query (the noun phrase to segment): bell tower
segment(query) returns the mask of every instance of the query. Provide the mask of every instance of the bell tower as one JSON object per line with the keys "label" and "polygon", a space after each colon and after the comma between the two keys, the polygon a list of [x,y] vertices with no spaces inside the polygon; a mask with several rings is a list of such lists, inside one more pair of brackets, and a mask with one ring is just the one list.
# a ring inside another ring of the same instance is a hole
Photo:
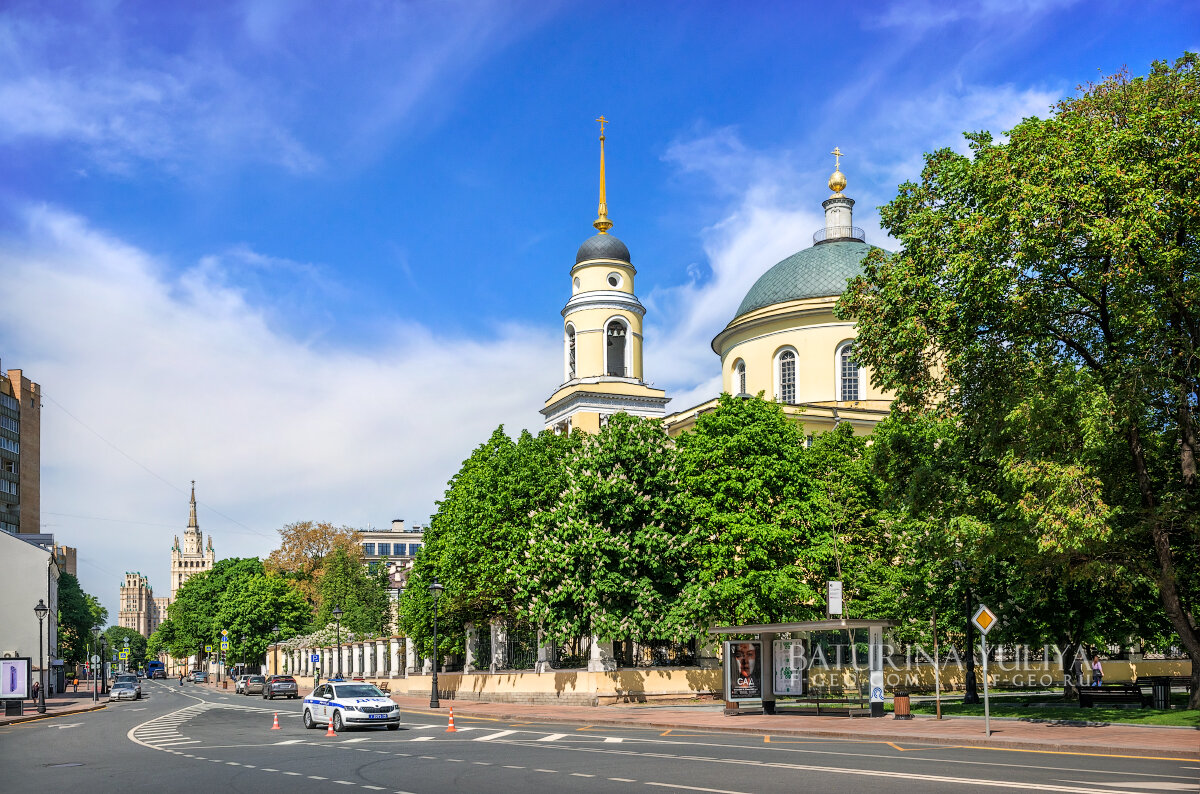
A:
{"label": "bell tower", "polygon": [[563,382],[547,400],[542,410],[546,427],[563,433],[578,428],[590,433],[597,433],[609,414],[620,412],[649,417],[662,417],[669,398],[644,380],[642,322],[646,310],[634,293],[635,270],[627,247],[609,232],[614,223],[609,219],[606,197],[605,127],[609,121],[602,116],[600,122],[600,169],[598,217],[592,224],[598,232],[580,246],[571,274],[571,296],[561,313],[563,317]]}

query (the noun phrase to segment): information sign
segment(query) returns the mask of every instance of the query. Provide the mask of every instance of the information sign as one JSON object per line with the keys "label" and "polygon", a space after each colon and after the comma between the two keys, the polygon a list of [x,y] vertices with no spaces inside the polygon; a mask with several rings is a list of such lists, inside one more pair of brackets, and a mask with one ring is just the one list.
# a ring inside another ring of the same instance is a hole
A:
{"label": "information sign", "polygon": [[97,655],[92,655],[90,659],[91,663],[96,664],[100,663],[100,657]]}
{"label": "information sign", "polygon": [[205,648],[205,653],[211,653],[212,651],[212,646],[210,645],[206,645]]}
{"label": "information sign", "polygon": [[827,581],[827,598],[828,612],[830,616],[840,616],[843,612],[843,589],[841,581],[831,581]]}
{"label": "information sign", "polygon": [[981,604],[971,619],[975,626],[986,636],[990,630],[998,621],[997,616],[986,606]]}
{"label": "information sign", "polygon": [[761,658],[762,654],[762,641],[725,641],[724,646],[725,699],[730,702],[757,701],[762,699],[763,695]]}
{"label": "information sign", "polygon": [[773,641],[774,693],[778,695],[803,695],[805,691],[805,684],[809,662],[804,644],[798,640],[787,639]]}
{"label": "information sign", "polygon": [[124,650],[119,653],[119,660],[127,660],[129,657],[129,652]]}
{"label": "information sign", "polygon": [[310,659],[311,663],[315,664],[319,664],[320,660],[319,654],[312,654]]}
{"label": "information sign", "polygon": [[229,642],[227,641],[222,641],[220,645],[221,650],[224,651],[228,651],[229,649]]}

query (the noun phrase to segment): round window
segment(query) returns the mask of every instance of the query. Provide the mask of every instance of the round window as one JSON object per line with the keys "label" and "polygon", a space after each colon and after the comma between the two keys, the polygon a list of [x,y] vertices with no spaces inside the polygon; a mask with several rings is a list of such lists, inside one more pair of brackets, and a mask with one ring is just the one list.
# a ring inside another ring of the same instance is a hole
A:
{"label": "round window", "polygon": [[622,284],[623,280],[620,274],[616,272],[608,273],[607,280],[608,285],[613,288],[619,288]]}

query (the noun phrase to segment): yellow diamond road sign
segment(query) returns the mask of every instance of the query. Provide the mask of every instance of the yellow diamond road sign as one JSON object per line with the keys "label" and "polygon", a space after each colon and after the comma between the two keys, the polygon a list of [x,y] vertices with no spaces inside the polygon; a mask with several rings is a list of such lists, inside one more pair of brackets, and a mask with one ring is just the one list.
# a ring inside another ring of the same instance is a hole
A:
{"label": "yellow diamond road sign", "polygon": [[974,625],[986,636],[992,627],[994,627],[998,620],[997,616],[986,605],[980,605],[972,618]]}

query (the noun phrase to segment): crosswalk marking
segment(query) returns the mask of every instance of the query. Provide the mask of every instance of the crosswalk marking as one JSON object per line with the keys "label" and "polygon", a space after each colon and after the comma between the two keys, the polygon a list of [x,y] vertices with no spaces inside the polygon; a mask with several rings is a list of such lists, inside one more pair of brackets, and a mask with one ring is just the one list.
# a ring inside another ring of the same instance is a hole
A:
{"label": "crosswalk marking", "polygon": [[476,738],[475,741],[489,741],[513,734],[516,731],[510,730],[503,730],[487,735]]}
{"label": "crosswalk marking", "polygon": [[549,734],[538,739],[535,741],[544,742],[551,742],[556,741],[566,736],[566,734],[556,733],[554,734]]}
{"label": "crosswalk marking", "polygon": [[411,740],[415,742],[420,741],[429,741],[434,739],[436,737],[428,736],[420,736],[422,737],[417,737]]}

